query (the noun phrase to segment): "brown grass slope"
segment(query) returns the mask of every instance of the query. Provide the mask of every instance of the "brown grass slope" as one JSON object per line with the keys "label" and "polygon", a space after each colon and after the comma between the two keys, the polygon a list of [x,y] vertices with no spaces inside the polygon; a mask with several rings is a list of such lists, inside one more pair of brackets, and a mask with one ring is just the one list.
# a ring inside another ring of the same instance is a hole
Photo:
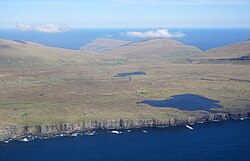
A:
{"label": "brown grass slope", "polygon": [[232,44],[230,45],[214,48],[210,49],[206,51],[201,54],[198,54],[192,57],[191,61],[196,62],[219,62],[223,63],[227,62],[232,63],[236,62],[237,63],[249,63],[250,61],[250,40],[242,42]]}
{"label": "brown grass slope", "polygon": [[192,46],[185,45],[180,42],[174,40],[166,39],[162,39],[152,39],[141,41],[131,43],[117,48],[111,52],[111,54],[115,54],[122,55],[127,58],[132,59],[149,59],[147,58],[154,59],[161,58],[165,60],[172,61],[174,61],[178,59],[183,59],[195,54],[199,53],[201,51],[197,48]]}
{"label": "brown grass slope", "polygon": [[[145,118],[154,119],[179,118],[185,118],[200,112],[192,112],[169,108],[158,108],[136,104],[136,102],[148,99],[158,100],[167,98],[174,95],[189,93],[197,94],[202,96],[220,101],[220,104],[224,106],[221,111],[234,113],[250,111],[250,71],[247,65],[237,64],[190,64],[166,63],[164,56],[174,55],[176,53],[185,54],[186,51],[194,51],[201,52],[196,48],[184,45],[174,40],[155,39],[132,43],[117,48],[108,54],[88,54],[82,52],[48,47],[30,42],[20,42],[1,40],[0,43],[0,127],[9,124],[19,125],[32,124],[45,124],[65,122],[78,122],[87,120],[126,119],[141,119]],[[118,73],[128,72],[143,71],[148,74],[142,75],[132,76],[132,82],[128,77],[123,78],[113,77]],[[123,57],[128,57],[126,62]]]}
{"label": "brown grass slope", "polygon": [[105,53],[109,52],[109,51],[121,46],[125,45],[132,42],[128,41],[125,41],[112,39],[106,38],[99,38],[81,47],[80,50],[84,52],[99,53]]}
{"label": "brown grass slope", "polygon": [[92,50],[93,52],[106,53],[110,55],[118,55],[126,58],[129,60],[134,60],[155,59],[167,61],[175,61],[179,59],[183,59],[188,58],[193,55],[201,52],[201,50],[195,47],[182,44],[182,43],[174,40],[162,38],[158,38],[160,39],[152,39],[133,42],[122,41],[118,40],[112,40],[110,39],[105,43],[102,42],[107,40],[105,39],[98,39],[92,43],[86,45],[81,48],[84,49],[89,48],[90,45],[92,49],[99,49],[101,45],[101,50]]}
{"label": "brown grass slope", "polygon": [[68,50],[64,49],[49,47],[39,44],[31,42],[14,41],[8,40],[0,40],[0,67],[9,69],[10,68],[47,68],[51,67],[70,66],[75,66],[88,65],[93,63],[100,62],[99,57],[93,54],[83,53],[79,51]]}

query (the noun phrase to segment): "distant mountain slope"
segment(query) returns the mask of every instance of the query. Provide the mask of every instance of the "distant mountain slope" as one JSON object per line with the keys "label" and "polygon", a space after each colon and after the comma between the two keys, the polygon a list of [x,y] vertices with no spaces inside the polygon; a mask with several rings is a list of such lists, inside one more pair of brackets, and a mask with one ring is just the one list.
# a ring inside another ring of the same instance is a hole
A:
{"label": "distant mountain slope", "polygon": [[156,59],[175,62],[175,61],[184,59],[188,58],[193,55],[201,52],[201,50],[197,48],[192,46],[185,45],[182,43],[174,40],[166,39],[162,39],[164,38],[160,39],[153,39],[135,42],[125,45],[116,49],[112,51],[112,54],[118,54],[128,58],[143,59],[153,59],[158,60]]}
{"label": "distant mountain slope", "polygon": [[0,67],[3,68],[10,68],[8,67],[15,68],[29,68],[44,67],[63,66],[67,65],[68,66],[72,65],[75,66],[87,64],[100,61],[99,60],[99,58],[95,55],[91,54],[83,53],[79,51],[68,50],[64,49],[49,47],[34,43],[30,42],[16,41],[4,40],[0,40]]}
{"label": "distant mountain slope", "polygon": [[112,39],[104,38],[101,38],[97,39],[81,47],[80,50],[85,52],[100,53],[107,52],[116,48],[123,45],[130,43],[130,41],[125,41]]}
{"label": "distant mountain slope", "polygon": [[[30,68],[34,69],[39,68],[64,67],[72,66],[76,67],[102,65],[114,65],[140,61],[157,63],[160,62],[164,63],[167,62],[185,62],[185,60],[194,63],[231,63],[250,64],[250,41],[247,41],[233,44],[226,46],[210,49],[204,52],[194,46],[184,45],[183,43],[173,40],[162,38],[158,39],[152,39],[133,42],[108,39],[98,39],[82,47],[82,51],[48,47],[37,43],[20,41],[2,40],[0,38],[0,68],[3,69],[16,68],[14,69]],[[91,46],[92,51],[87,50]],[[97,53],[106,53],[104,54],[94,54]],[[90,51],[95,53],[85,52]]]}
{"label": "distant mountain slope", "polygon": [[204,63],[250,63],[250,41],[248,40],[249,41],[239,42],[241,43],[236,43],[229,45],[216,48],[210,49],[206,51],[201,54],[194,55],[190,60],[193,62]]}
{"label": "distant mountain slope", "polygon": [[[201,50],[195,47],[182,44],[182,43],[177,41],[163,38],[158,38],[160,39],[152,39],[140,41],[132,42],[123,42],[125,41],[120,42],[119,40],[111,40],[109,39],[107,43],[102,43],[102,49],[104,49],[105,53],[107,53],[113,55],[119,55],[124,57],[128,59],[151,59],[153,58],[155,60],[159,58],[163,58],[165,60],[175,61],[179,59],[183,59],[188,58],[193,55],[201,52]],[[101,41],[97,40],[90,44],[92,48],[96,48],[98,49],[101,45],[95,42],[99,42]],[[85,48],[90,46],[89,44],[82,47]],[[103,39],[102,41],[107,41]],[[99,52],[102,51],[102,50],[99,50]],[[106,46],[104,45],[109,44]],[[97,44],[97,46],[94,45]]]}

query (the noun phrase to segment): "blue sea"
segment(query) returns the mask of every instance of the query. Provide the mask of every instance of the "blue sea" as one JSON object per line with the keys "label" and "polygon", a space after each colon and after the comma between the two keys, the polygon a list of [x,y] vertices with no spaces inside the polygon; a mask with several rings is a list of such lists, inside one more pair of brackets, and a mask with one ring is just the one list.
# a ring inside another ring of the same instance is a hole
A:
{"label": "blue sea", "polygon": [[[249,161],[250,155],[250,120],[238,121],[231,121],[208,123],[193,125],[194,130],[191,130],[183,126],[164,128],[131,129],[130,133],[123,129],[122,134],[112,134],[105,131],[98,131],[96,135],[92,136],[64,137],[60,137],[52,139],[42,140],[37,139],[27,142],[19,142],[15,141],[8,144],[0,143],[0,161]],[[142,130],[145,130],[149,133],[143,133]]]}
{"label": "blue sea", "polygon": [[[67,32],[61,33],[42,33],[30,31],[26,32],[20,31],[13,29],[0,29],[0,39],[21,40],[30,41],[40,43],[49,46],[71,49],[77,50],[83,45],[92,41],[98,38],[108,38],[133,41],[142,40],[141,38],[134,38],[126,36],[126,31],[148,31],[154,29],[131,29],[128,28],[124,29],[73,29]],[[179,38],[173,38],[176,40],[183,42],[184,44],[196,46],[202,50],[206,50],[210,48],[226,45],[237,42],[244,41],[250,38],[250,29],[190,29],[184,28],[186,29],[169,29],[170,32],[175,32],[179,31],[184,33],[186,36]]]}

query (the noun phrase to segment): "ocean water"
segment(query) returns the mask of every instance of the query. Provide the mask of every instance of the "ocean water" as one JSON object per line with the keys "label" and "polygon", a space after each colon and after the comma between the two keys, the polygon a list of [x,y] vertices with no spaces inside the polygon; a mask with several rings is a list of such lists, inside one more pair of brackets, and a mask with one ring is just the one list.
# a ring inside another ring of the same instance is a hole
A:
{"label": "ocean water", "polygon": [[218,104],[219,102],[220,101],[210,99],[205,97],[194,94],[182,94],[180,95],[175,95],[167,99],[161,100],[144,100],[140,102],[137,102],[137,104],[146,104],[154,107],[165,108],[163,107],[171,108],[175,108],[181,110],[194,111],[198,110],[202,110],[211,112],[214,111],[210,108],[221,108],[222,106]]}
{"label": "ocean water", "polygon": [[[1,161],[249,161],[250,155],[250,120],[238,121],[232,121],[208,123],[193,125],[194,130],[188,129],[184,126],[165,128],[132,129],[130,133],[124,130],[122,134],[112,134],[105,131],[99,131],[95,136],[61,137],[52,139],[42,140],[34,140],[27,142],[11,142],[8,144],[0,143],[0,153]],[[142,130],[147,130],[149,133],[143,133]]]}
{"label": "ocean water", "polygon": [[[72,29],[71,31],[62,33],[42,33],[29,31],[25,32],[12,29],[0,29],[0,39],[4,39],[26,41],[31,41],[39,43],[50,46],[71,49],[77,50],[83,45],[92,41],[97,38],[108,38],[133,41],[142,40],[141,38],[134,38],[126,36],[126,31],[147,31],[153,29],[132,29],[126,28],[128,29]],[[169,29],[170,32],[175,32],[180,31],[187,35],[181,38],[173,38],[176,40],[183,42],[184,44],[191,45],[195,46],[203,50],[206,50],[210,48],[226,45],[237,42],[244,41],[250,38],[250,29]]]}

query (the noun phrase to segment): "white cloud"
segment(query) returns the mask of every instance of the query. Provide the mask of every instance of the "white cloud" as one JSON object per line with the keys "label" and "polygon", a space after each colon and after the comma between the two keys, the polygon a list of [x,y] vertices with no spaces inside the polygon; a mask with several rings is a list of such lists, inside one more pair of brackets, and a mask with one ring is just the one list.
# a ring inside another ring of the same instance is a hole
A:
{"label": "white cloud", "polygon": [[34,31],[46,33],[57,33],[69,31],[70,29],[67,25],[63,25],[57,26],[54,24],[38,24],[34,26],[32,26],[22,23],[17,23],[16,25],[16,29],[23,31]]}
{"label": "white cloud", "polygon": [[156,29],[158,30],[153,30],[145,32],[138,32],[134,31],[130,32],[126,32],[126,35],[130,37],[147,38],[176,38],[186,36],[185,34],[181,32],[177,32],[173,33],[170,32],[166,29]]}
{"label": "white cloud", "polygon": [[16,29],[23,31],[31,31],[32,29],[33,28],[29,25],[28,25],[20,22],[16,24]]}
{"label": "white cloud", "polygon": [[57,26],[53,24],[41,24],[37,25],[34,27],[35,31],[47,33],[56,33],[65,32],[70,30],[68,26],[66,25]]}

